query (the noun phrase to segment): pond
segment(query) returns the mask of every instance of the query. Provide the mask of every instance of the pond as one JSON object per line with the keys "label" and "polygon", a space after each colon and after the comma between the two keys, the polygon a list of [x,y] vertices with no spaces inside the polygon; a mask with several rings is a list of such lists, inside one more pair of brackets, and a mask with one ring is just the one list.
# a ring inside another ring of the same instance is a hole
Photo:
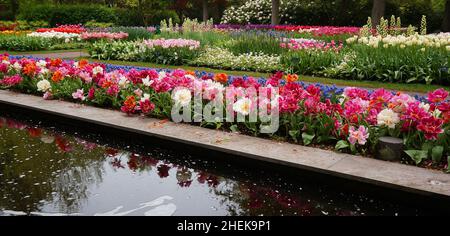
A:
{"label": "pond", "polygon": [[418,215],[426,213],[421,209],[387,201],[362,193],[339,190],[339,186],[295,178],[280,171],[235,164],[211,156],[207,159],[188,152],[163,149],[156,144],[147,144],[138,138],[132,139],[86,131],[78,128],[19,115],[2,112],[0,116],[0,215],[172,215]]}

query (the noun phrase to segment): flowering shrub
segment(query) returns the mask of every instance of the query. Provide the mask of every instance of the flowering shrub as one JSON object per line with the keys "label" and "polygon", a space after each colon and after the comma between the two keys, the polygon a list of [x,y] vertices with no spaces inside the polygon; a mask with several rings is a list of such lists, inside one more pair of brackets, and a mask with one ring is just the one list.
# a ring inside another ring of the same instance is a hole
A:
{"label": "flowering shrub", "polygon": [[214,68],[235,70],[269,72],[279,70],[283,67],[280,62],[280,57],[275,55],[269,55],[261,53],[246,53],[236,56],[232,53],[229,50],[217,47],[212,48],[208,46],[205,51],[200,54],[198,58],[189,63],[192,65],[201,66],[206,66]]}
{"label": "flowering shrub", "polygon": [[81,34],[81,39],[86,40],[98,40],[98,39],[115,40],[125,39],[128,37],[128,33],[120,32],[116,33],[100,32],[87,32]]}
{"label": "flowering shrub", "polygon": [[[240,97],[223,107],[248,118],[258,103],[267,104],[267,100],[258,100],[252,90],[243,90],[243,88],[258,88],[262,86],[279,89],[280,93],[270,104],[271,109],[279,110],[281,127],[272,134],[306,145],[315,144],[335,145],[336,149],[356,153],[369,153],[374,151],[379,137],[387,135],[402,138],[408,150],[406,152],[414,163],[419,164],[423,162],[435,164],[442,167],[449,150],[450,104],[447,90],[439,89],[429,93],[425,101],[421,101],[407,94],[390,92],[383,89],[368,91],[364,89],[348,87],[342,93],[330,91],[326,92],[316,85],[304,86],[296,81],[298,76],[289,74],[283,82],[284,73],[277,73],[266,80],[259,81],[251,77],[230,79],[224,74],[197,77],[195,73],[183,70],[157,71],[152,69],[108,70],[106,65],[96,63],[92,64],[84,60],[78,62],[64,61],[60,59],[13,59],[3,56],[0,65],[0,85],[4,88],[10,88],[42,95],[46,99],[66,99],[83,103],[115,108],[129,114],[140,114],[169,119],[173,106],[189,105],[193,102],[195,88],[202,88],[204,101],[209,102],[214,100],[222,93],[227,98],[240,94]],[[262,124],[261,120],[227,123],[221,118],[212,123],[200,122],[205,126],[220,127],[260,135],[258,127]]]}

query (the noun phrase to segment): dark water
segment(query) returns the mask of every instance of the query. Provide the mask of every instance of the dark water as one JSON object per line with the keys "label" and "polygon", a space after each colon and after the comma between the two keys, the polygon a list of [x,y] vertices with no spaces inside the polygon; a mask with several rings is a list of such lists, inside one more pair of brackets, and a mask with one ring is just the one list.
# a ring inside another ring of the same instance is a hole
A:
{"label": "dark water", "polygon": [[65,126],[51,127],[52,124],[44,123],[27,118],[12,118],[11,114],[1,114],[0,119],[0,215],[137,215],[403,215],[422,214],[421,210],[411,208],[380,200],[363,194],[339,191],[339,186],[327,185],[290,178],[275,171],[259,170],[250,166],[245,167],[218,161],[213,157],[202,159],[191,154],[184,154],[159,148],[154,145],[142,145],[142,140],[129,139],[125,141],[109,136],[85,133],[77,134],[76,129]]}

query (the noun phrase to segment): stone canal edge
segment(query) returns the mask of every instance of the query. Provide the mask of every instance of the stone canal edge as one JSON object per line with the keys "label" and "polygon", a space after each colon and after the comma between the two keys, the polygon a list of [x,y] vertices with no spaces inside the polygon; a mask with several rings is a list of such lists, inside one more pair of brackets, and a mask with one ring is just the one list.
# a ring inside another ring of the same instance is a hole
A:
{"label": "stone canal edge", "polygon": [[186,124],[179,124],[167,121],[163,122],[157,119],[135,116],[131,117],[122,112],[77,104],[69,102],[54,100],[44,100],[40,97],[0,89],[0,104],[3,104],[16,107],[89,123],[118,130],[140,134],[170,141],[225,153],[241,158],[248,158],[293,167],[299,169],[342,178],[407,192],[424,196],[437,197],[441,199],[450,200],[450,174],[446,174],[440,171],[384,161],[293,144],[204,128]]}

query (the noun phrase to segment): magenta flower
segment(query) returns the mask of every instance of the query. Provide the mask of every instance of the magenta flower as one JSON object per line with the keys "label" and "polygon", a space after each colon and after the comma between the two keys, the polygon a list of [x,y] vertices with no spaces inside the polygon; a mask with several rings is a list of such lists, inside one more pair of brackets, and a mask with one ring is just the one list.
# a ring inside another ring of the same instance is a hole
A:
{"label": "magenta flower", "polygon": [[438,134],[445,132],[442,130],[443,120],[431,116],[421,120],[417,126],[418,130],[423,132],[425,136],[426,139],[431,140],[435,140],[438,138]]}
{"label": "magenta flower", "polygon": [[368,128],[367,128],[362,125],[356,130],[352,125],[349,129],[349,134],[348,141],[353,145],[357,143],[361,145],[362,145],[366,144],[367,140],[367,139],[369,136]]}
{"label": "magenta flower", "polygon": [[3,80],[0,80],[0,85],[4,86],[9,87],[17,85],[21,83],[23,79],[22,77],[18,75],[13,75],[15,76],[5,76]]}
{"label": "magenta flower", "polygon": [[428,99],[429,101],[434,103],[438,103],[445,100],[448,96],[449,94],[445,89],[441,88],[438,89],[434,91],[428,93]]}

